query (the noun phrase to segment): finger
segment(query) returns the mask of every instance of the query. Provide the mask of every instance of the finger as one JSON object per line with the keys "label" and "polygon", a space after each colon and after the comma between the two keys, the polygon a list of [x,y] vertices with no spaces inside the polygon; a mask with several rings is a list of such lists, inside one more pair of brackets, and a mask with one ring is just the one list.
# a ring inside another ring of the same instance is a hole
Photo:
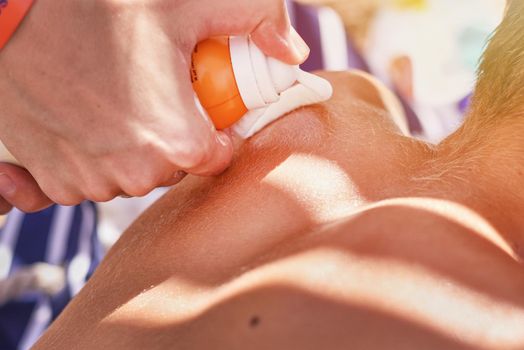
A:
{"label": "finger", "polygon": [[8,213],[13,207],[12,205],[7,202],[7,201],[0,197],[0,215],[4,215]]}
{"label": "finger", "polygon": [[[174,183],[172,176],[177,171],[182,171],[194,175],[209,176],[218,174],[224,171],[230,164],[233,157],[233,145],[231,137],[225,131],[217,131],[213,125],[211,120],[205,115],[199,112],[194,103],[194,98],[192,94],[186,94],[186,91],[191,91],[190,86],[188,89],[181,92],[181,100],[186,101],[184,115],[193,116],[186,121],[186,125],[182,128],[173,128],[173,123],[167,124],[163,127],[164,132],[162,135],[163,143],[161,147],[164,155],[168,155],[169,166],[161,165],[158,174],[164,174],[159,177],[155,176],[158,184],[167,183]],[[154,162],[150,155],[148,159]],[[170,134],[169,130],[173,130]]]}
{"label": "finger", "polygon": [[[237,1],[233,2],[225,1],[218,6],[213,2],[209,0],[210,6],[199,5],[199,10],[204,12],[202,16],[210,19],[204,23],[204,29],[198,36],[200,41],[214,36],[229,35],[250,35],[257,46],[267,55],[289,64],[295,65],[303,63],[309,55],[309,47],[291,26],[286,4],[284,0]],[[241,17],[233,20],[228,17],[229,13],[242,13]]]}
{"label": "finger", "polygon": [[46,208],[52,204],[52,202],[42,191],[32,176],[27,170],[12,164],[6,163],[0,163],[0,195],[11,205],[25,212],[35,212]]}
{"label": "finger", "polygon": [[209,141],[211,146],[206,147],[207,150],[202,162],[193,168],[188,169],[184,169],[186,172],[194,175],[209,176],[217,175],[221,173],[230,165],[233,155],[233,145],[231,137],[226,132],[218,131],[213,133]]}
{"label": "finger", "polygon": [[[135,150],[113,160],[107,160],[99,166],[102,169],[114,169],[113,181],[117,185],[118,191],[118,196],[123,198],[142,197],[148,194],[156,188],[171,186],[180,182],[188,173],[180,170],[180,159],[183,162],[188,160],[182,158],[186,157],[190,152],[179,153],[170,151],[169,147],[173,146],[177,150],[183,142],[170,142],[169,140],[164,142],[162,146],[156,146]],[[170,126],[167,124],[165,130]],[[168,139],[174,139],[169,137],[164,137]]]}
{"label": "finger", "polygon": [[309,47],[292,26],[286,24],[285,28],[280,28],[284,24],[275,23],[271,20],[264,20],[255,30],[251,35],[251,37],[256,45],[267,55],[289,64],[296,65],[303,63],[308,58],[310,51]]}

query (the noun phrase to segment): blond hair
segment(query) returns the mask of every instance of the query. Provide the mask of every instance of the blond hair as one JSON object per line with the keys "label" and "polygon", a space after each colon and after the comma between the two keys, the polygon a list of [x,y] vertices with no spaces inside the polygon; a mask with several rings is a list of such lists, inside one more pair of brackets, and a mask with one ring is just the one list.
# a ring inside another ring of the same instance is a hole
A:
{"label": "blond hair", "polygon": [[483,55],[479,69],[479,76],[474,95],[471,112],[471,118],[490,123],[513,116],[524,110],[524,0],[513,0],[508,3],[505,17],[503,21],[494,33]]}

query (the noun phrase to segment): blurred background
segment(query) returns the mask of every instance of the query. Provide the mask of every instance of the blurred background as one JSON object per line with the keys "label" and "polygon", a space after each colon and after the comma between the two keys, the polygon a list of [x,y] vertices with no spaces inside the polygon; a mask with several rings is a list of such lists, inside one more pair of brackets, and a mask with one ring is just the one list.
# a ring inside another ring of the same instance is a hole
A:
{"label": "blurred background", "polygon": [[505,0],[304,0],[300,3],[328,6],[336,10],[343,20],[346,28],[348,37],[364,60],[368,71],[377,77],[398,94],[411,110],[417,117],[411,124],[414,134],[431,142],[439,142],[460,124],[475,82],[475,73],[479,59],[489,36],[500,22],[504,12]]}

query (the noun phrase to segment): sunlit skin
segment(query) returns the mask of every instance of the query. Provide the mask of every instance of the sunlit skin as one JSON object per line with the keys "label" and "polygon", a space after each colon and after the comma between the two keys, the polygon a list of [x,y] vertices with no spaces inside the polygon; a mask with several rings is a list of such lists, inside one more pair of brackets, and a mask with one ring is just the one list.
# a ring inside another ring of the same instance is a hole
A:
{"label": "sunlit skin", "polygon": [[232,169],[215,179],[190,178],[169,192],[127,230],[87,285],[39,342],[35,349],[247,349],[389,348],[394,349],[515,349],[524,347],[524,273],[521,265],[524,221],[523,178],[516,161],[518,145],[498,144],[496,131],[485,145],[458,158],[453,151],[454,138],[437,147],[409,138],[401,130],[405,127],[392,119],[396,107],[387,92],[361,73],[325,73],[336,89],[334,98],[326,103],[301,109],[282,118],[240,147]]}

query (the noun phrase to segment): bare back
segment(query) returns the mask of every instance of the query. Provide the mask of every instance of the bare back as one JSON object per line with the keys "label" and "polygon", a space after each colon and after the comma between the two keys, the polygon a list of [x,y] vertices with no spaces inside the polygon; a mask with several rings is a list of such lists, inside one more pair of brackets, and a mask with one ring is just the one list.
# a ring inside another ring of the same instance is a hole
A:
{"label": "bare back", "polygon": [[335,86],[336,96],[328,103],[298,110],[280,120],[242,146],[231,170],[216,179],[189,179],[162,198],[129,229],[112,250],[89,283],[38,343],[36,349],[166,349],[325,348],[466,349],[519,348],[524,346],[524,274],[511,237],[503,233],[501,221],[490,216],[483,201],[457,194],[456,188],[431,182],[421,170],[434,155],[433,147],[403,135],[391,116],[387,93],[359,73],[326,74]]}

